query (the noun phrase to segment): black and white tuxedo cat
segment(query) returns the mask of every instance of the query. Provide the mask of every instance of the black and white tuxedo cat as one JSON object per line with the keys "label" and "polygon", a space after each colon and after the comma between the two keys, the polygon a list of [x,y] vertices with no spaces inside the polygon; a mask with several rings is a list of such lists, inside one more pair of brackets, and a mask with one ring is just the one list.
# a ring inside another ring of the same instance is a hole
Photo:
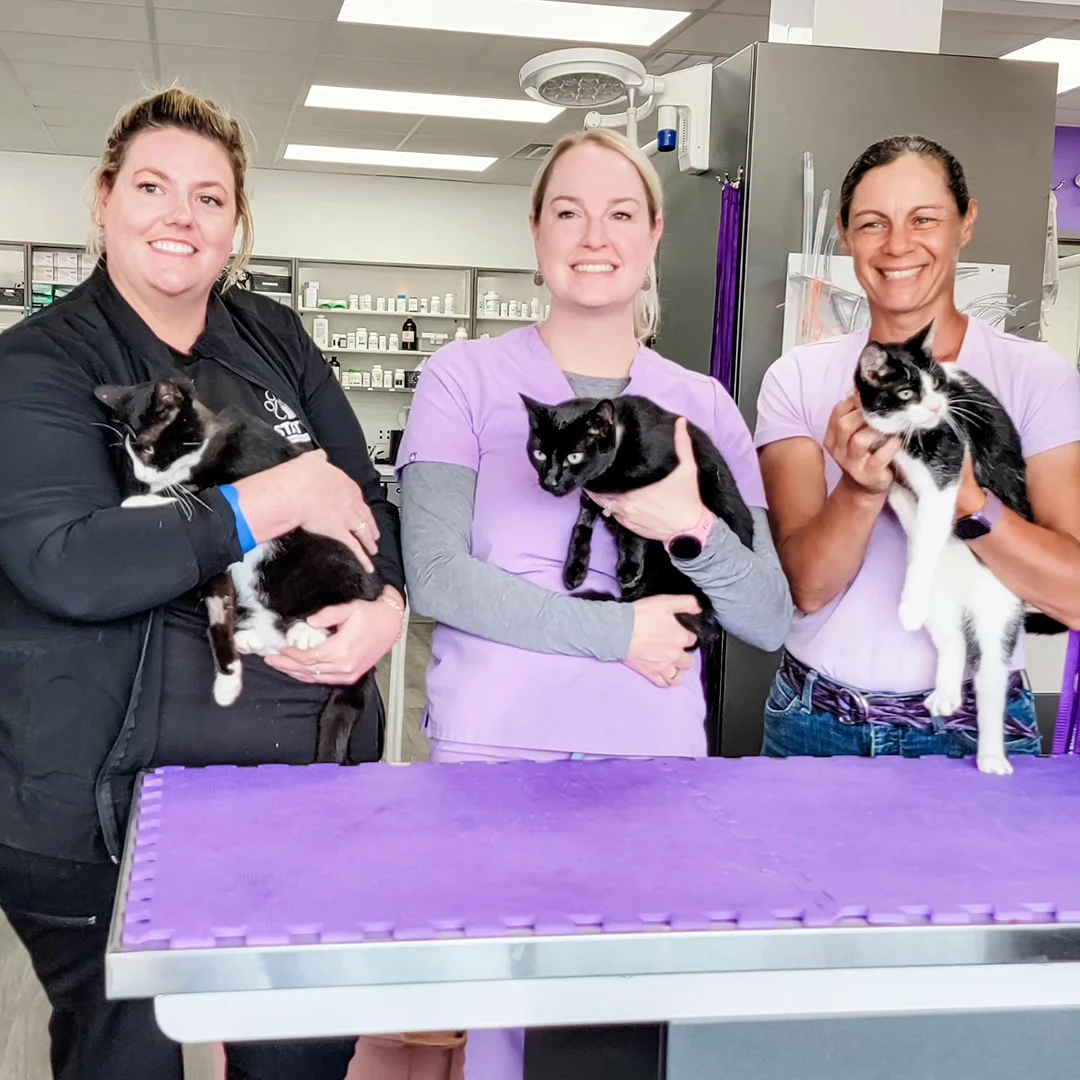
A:
{"label": "black and white tuxedo cat", "polygon": [[1004,726],[1011,658],[1024,620],[1024,605],[953,531],[964,460],[970,459],[977,483],[1024,520],[1033,520],[1020,437],[1004,408],[984,385],[954,363],[942,365],[932,359],[932,325],[904,343],[868,342],[861,355],[854,382],[867,424],[885,436],[899,435],[904,443],[892,462],[900,482],[893,485],[887,500],[908,537],[908,563],[899,613],[902,626],[912,633],[926,627],[938,653],[935,689],[927,699],[928,710],[935,716],[950,717],[961,706],[963,681],[969,665],[974,669],[978,730],[977,767],[992,775],[1012,773],[1005,751]]}
{"label": "black and white tuxedo cat", "polygon": [[[237,701],[242,688],[241,654],[269,655],[287,647],[313,648],[328,638],[327,630],[310,626],[307,617],[328,606],[378,598],[384,586],[378,574],[367,572],[352,552],[338,541],[299,528],[274,541],[257,545],[225,573],[206,582],[202,590],[208,613],[210,643],[215,665],[214,699],[224,707]],[[268,425],[233,406],[216,414],[198,400],[190,380],[176,376],[133,386],[101,386],[94,395],[109,408],[119,428],[137,480],[146,485],[148,493],[129,497],[121,505],[132,508],[175,503],[189,511],[199,491],[228,484],[296,457],[302,451]],[[363,706],[370,672],[354,685],[334,688],[319,719],[316,761],[344,762],[353,729]]]}

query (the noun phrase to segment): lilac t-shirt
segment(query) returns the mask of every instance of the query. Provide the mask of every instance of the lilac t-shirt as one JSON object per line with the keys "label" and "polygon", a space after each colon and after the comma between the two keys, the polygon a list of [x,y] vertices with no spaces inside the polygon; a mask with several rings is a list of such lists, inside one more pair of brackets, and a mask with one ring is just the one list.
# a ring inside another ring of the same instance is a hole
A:
{"label": "lilac t-shirt", "polygon": [[[876,522],[862,567],[848,587],[831,603],[813,615],[796,615],[786,646],[793,656],[831,678],[868,691],[909,692],[929,689],[935,682],[936,652],[926,630],[911,634],[900,626],[898,608],[906,567],[907,538],[891,511],[886,508]],[[983,383],[999,399],[1019,431],[1025,458],[1080,440],[1080,372],[1048,346],[996,331],[980,319],[970,318],[957,363]],[[822,447],[832,408],[852,390],[855,367],[868,335],[862,332],[793,349],[770,368],[761,386],[755,441],[758,447],[791,437],[809,437]],[[842,473],[829,454],[825,455],[828,491],[836,486]],[[1014,654],[1014,667],[1024,667],[1023,642]]]}
{"label": "lilac t-shirt", "polygon": [[[542,490],[527,453],[528,419],[520,394],[554,405],[575,395],[535,328],[528,327],[492,339],[454,343],[441,349],[427,364],[419,382],[398,459],[399,470],[416,461],[461,465],[477,471],[471,555],[553,591],[566,592],[560,578],[579,504],[577,496],[558,498]],[[454,742],[569,752],[634,756],[694,756],[706,753],[703,696],[697,667],[677,687],[658,689],[623,664],[580,657],[535,653],[483,639],[442,624],[434,634],[432,663],[428,673],[428,731],[433,737]],[[735,404],[716,381],[684,369],[642,346],[633,361],[626,393],[642,395],[694,422],[710,434],[727,461],[743,496],[749,506],[765,507],[765,496],[751,436]],[[600,526],[594,532],[589,574],[583,587],[617,594],[614,544],[608,531]]]}

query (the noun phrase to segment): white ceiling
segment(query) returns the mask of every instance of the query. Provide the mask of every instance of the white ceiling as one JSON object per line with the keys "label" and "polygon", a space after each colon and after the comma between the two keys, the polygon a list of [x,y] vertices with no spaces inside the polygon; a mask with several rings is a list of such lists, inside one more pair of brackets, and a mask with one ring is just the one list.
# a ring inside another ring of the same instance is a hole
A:
{"label": "white ceiling", "polygon": [[[580,123],[580,114],[566,114],[548,125],[370,114],[306,108],[302,105],[311,83],[488,96],[520,97],[516,72],[529,57],[568,44],[531,39],[406,30],[336,23],[341,0],[0,0],[0,149],[96,156],[119,108],[149,88],[178,83],[229,104],[251,129],[254,163],[263,167],[387,173],[395,170],[282,162],[287,142],[494,155],[501,159],[481,176],[445,175],[494,183],[529,183],[536,162],[512,157],[529,143],[546,142]],[[1042,0],[945,0],[941,51],[994,57],[1048,35],[1080,37],[1080,1],[1049,3]],[[731,55],[755,40],[767,39],[769,0],[617,0],[624,5],[693,11],[679,27],[648,49],[629,49],[654,73]],[[1059,122],[1080,125],[1079,89],[1059,99]]]}

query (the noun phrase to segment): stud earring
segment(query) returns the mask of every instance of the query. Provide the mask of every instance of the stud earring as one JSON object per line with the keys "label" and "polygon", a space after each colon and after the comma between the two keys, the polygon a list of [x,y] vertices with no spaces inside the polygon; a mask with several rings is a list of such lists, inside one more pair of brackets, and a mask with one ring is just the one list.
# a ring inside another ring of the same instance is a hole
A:
{"label": "stud earring", "polygon": [[544,278],[541,270],[538,267],[533,276],[533,281],[535,286],[540,287],[544,285]]}
{"label": "stud earring", "polygon": [[652,282],[651,275],[647,273],[644,281],[642,286],[642,290],[647,291],[651,290],[652,286]]}

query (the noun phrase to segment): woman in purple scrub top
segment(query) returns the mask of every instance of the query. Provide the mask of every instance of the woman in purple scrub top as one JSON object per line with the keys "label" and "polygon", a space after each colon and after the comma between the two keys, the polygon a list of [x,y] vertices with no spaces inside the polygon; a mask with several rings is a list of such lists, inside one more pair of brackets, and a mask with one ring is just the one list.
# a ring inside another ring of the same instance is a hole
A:
{"label": "woman in purple scrub top", "polygon": [[[886,503],[897,441],[874,448],[876,439],[851,396],[858,357],[869,336],[865,331],[795,348],[771,367],[760,389],[756,435],[774,535],[798,610],[765,709],[764,753],[771,755],[972,755],[976,745],[969,684],[966,709],[949,721],[930,716],[923,702],[935,680],[936,652],[926,632],[909,633],[900,626],[898,608],[906,567],[906,537]],[[852,167],[842,186],[838,227],[869,305],[874,340],[906,341],[933,320],[935,360],[957,364],[983,382],[1005,407],[1021,436],[1036,524],[1025,522],[979,488],[969,469],[961,486],[956,517],[972,517],[982,535],[969,542],[974,552],[1016,595],[1073,628],[1080,625],[1080,374],[1048,346],[1006,334],[959,312],[953,300],[957,260],[974,231],[977,211],[959,162],[943,147],[915,135],[886,139],[867,149]],[[1023,641],[1014,655],[1008,707],[1007,748],[1010,754],[1035,754],[1041,749],[1033,698],[1025,678]]]}
{"label": "woman in purple scrub top", "polygon": [[[697,607],[693,598],[658,596],[630,604],[585,601],[568,596],[560,580],[578,500],[557,498],[541,489],[527,452],[528,418],[520,394],[547,403],[631,393],[644,395],[706,429],[724,455],[757,524],[754,550],[745,549],[722,521],[710,521],[699,498],[693,453],[682,439],[682,466],[655,486],[613,499],[612,514],[636,533],[660,540],[698,529],[702,552],[679,567],[710,596],[726,629],[763,650],[777,649],[786,636],[792,612],[789,591],[772,545],[756,453],[739,411],[719,383],[664,359],[643,344],[656,328],[658,312],[654,258],[662,230],[662,193],[656,171],[636,146],[611,131],[593,130],[569,135],[554,147],[535,178],[530,219],[541,281],[551,292],[550,314],[544,322],[488,340],[454,343],[437,352],[421,377],[400,452],[406,573],[412,606],[436,620],[426,726],[434,761],[556,760],[585,756],[704,756],[706,708],[696,652],[685,652],[691,638],[674,615]],[[522,1032],[471,1032],[466,1049],[466,1080],[508,1080],[521,1075]],[[616,593],[614,547],[607,529],[595,532],[587,587]]]}

